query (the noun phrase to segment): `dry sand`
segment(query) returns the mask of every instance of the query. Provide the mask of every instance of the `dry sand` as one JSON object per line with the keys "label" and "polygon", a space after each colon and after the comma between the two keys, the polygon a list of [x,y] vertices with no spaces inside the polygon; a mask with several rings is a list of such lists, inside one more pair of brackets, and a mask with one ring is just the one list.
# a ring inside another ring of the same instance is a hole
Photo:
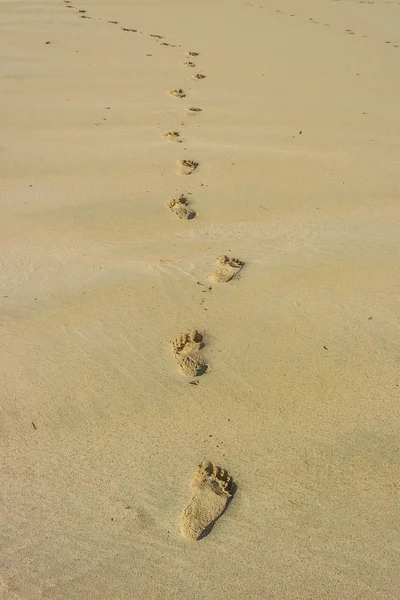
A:
{"label": "dry sand", "polygon": [[[283,0],[251,2],[220,0],[72,0],[70,9],[59,0],[3,0],[0,6],[1,36],[1,305],[1,488],[0,597],[8,600],[265,599],[394,600],[400,597],[399,476],[399,262],[400,2],[371,1]],[[203,459],[229,470],[238,487],[230,506],[209,535],[196,543],[182,537],[179,530],[182,510],[187,506],[193,473]],[[179,372],[170,350],[170,339],[195,327],[204,335],[204,357],[210,369],[193,384]],[[209,278],[221,254],[246,262],[238,277],[221,284]],[[179,218],[166,204],[184,193],[196,218]],[[200,163],[190,176],[178,175],[180,159]],[[162,134],[176,131],[183,143],[167,143]],[[170,96],[170,89],[183,89],[184,98]]]}

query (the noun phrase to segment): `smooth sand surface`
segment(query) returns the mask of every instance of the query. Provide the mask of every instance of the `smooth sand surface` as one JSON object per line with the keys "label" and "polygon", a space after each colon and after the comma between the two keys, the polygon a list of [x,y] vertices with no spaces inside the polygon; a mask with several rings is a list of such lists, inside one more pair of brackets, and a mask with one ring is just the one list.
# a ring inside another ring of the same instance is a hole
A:
{"label": "smooth sand surface", "polygon": [[[1,347],[0,597],[9,600],[297,599],[396,600],[400,597],[399,394],[400,3],[314,0],[201,0],[73,0],[70,7],[57,0],[11,0],[0,2],[1,38],[0,141]],[[238,485],[234,498],[209,535],[196,543],[182,537],[179,529],[195,468],[205,459],[228,470]],[[203,333],[208,371],[193,384],[178,371],[169,340],[194,328]],[[239,276],[224,284],[209,278],[221,254],[246,262]],[[183,193],[189,199],[194,219],[179,219],[166,204]],[[177,173],[180,159],[200,163],[188,177]],[[183,143],[167,143],[164,132],[178,131]],[[186,98],[171,97],[169,90],[183,88]],[[206,79],[188,79],[198,72]]]}

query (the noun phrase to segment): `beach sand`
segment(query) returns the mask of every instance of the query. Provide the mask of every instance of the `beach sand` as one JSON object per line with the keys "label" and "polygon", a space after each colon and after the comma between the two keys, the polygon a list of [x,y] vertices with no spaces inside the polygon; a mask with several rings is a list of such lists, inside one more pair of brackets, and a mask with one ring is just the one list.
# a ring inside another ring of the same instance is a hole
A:
{"label": "beach sand", "polygon": [[[0,597],[9,600],[297,599],[396,600],[400,597],[399,402],[399,260],[400,2],[293,0],[246,2],[173,0],[134,2],[127,0],[13,0],[0,3],[2,27],[0,112],[1,378],[1,436]],[[197,541],[185,539],[180,532],[181,515],[191,498],[190,486],[199,463],[209,461],[229,471],[238,489],[210,534]],[[201,363],[207,365],[203,376],[184,377],[171,351],[171,340],[194,329],[202,334]],[[238,258],[245,266],[227,283],[211,277],[221,255]],[[178,215],[166,203],[183,195],[196,216]],[[190,175],[179,173],[181,160],[199,163]],[[170,90],[183,90],[184,98],[171,95]]]}

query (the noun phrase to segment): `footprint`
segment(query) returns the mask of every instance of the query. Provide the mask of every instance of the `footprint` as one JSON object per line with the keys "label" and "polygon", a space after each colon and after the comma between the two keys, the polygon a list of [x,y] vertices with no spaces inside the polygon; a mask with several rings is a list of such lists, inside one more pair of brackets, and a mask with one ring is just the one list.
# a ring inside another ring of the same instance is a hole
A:
{"label": "footprint", "polygon": [[186,53],[188,54],[186,55],[194,57],[196,56],[199,56],[199,53],[197,52],[190,51]]}
{"label": "footprint", "polygon": [[194,377],[204,374],[208,369],[208,367],[201,357],[200,352],[204,346],[203,337],[197,330],[193,329],[189,333],[181,334],[171,342],[173,354],[176,360],[181,373],[186,376]]}
{"label": "footprint", "polygon": [[128,28],[122,27],[121,26],[121,30],[129,32],[137,32],[137,30],[135,29]]}
{"label": "footprint", "polygon": [[108,23],[113,24],[120,24],[118,23],[120,22],[116,21],[109,20]]}
{"label": "footprint", "polygon": [[182,194],[179,198],[175,198],[169,201],[167,205],[171,210],[175,214],[181,219],[185,219],[189,220],[194,218],[196,216],[196,212],[187,207],[189,203],[187,198]]}
{"label": "footprint", "polygon": [[149,34],[149,36],[157,39],[161,39],[159,40],[163,39],[164,36],[156,34]]}
{"label": "footprint", "polygon": [[180,137],[180,136],[179,132],[175,131],[169,131],[165,133],[164,132],[163,136],[166,140],[170,141],[174,141],[178,143],[182,143],[183,140]]}
{"label": "footprint", "polygon": [[214,270],[211,275],[214,280],[218,282],[228,282],[240,272],[243,267],[245,263],[238,259],[233,258],[229,259],[226,255],[221,255],[218,259],[219,264]]}
{"label": "footprint", "polygon": [[200,79],[198,80],[206,78],[206,76],[202,74],[197,73],[197,74],[192,75],[188,78],[191,80]]}
{"label": "footprint", "polygon": [[169,92],[170,95],[174,97],[181,98],[185,97],[186,95],[182,88],[178,88],[180,89],[171,89]]}
{"label": "footprint", "polygon": [[194,63],[190,61],[187,61],[183,63],[184,65],[185,66],[193,68],[196,66],[195,63]]}
{"label": "footprint", "polygon": [[187,108],[187,114],[193,115],[199,112],[202,112],[202,109],[197,107],[191,107]]}
{"label": "footprint", "polygon": [[192,482],[192,496],[189,504],[185,509],[182,515],[180,528],[182,536],[195,541],[201,539],[209,534],[218,518],[223,514],[231,500],[236,490],[236,486],[228,472],[208,461],[204,461],[199,467]]}
{"label": "footprint", "polygon": [[199,163],[195,161],[184,159],[185,160],[180,160],[178,161],[179,173],[183,175],[189,175],[193,173],[197,168],[199,165]]}

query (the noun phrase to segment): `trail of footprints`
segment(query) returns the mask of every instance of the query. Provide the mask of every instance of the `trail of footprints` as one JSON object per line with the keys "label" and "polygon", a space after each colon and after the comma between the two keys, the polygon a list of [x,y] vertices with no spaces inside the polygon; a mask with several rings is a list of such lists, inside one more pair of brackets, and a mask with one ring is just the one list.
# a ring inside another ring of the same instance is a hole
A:
{"label": "trail of footprints", "polygon": [[[326,27],[330,27],[330,23],[322,23],[309,16],[308,21],[315,25],[322,25]],[[394,48],[400,48],[400,42],[395,43],[391,40],[384,40],[384,44],[390,45]],[[376,3],[376,0],[357,0],[358,4],[373,5]],[[296,17],[296,15],[291,13],[286,13],[280,9],[276,9],[275,12],[278,14],[285,16]],[[349,28],[345,29],[344,33],[351,36],[355,35],[357,36],[356,32]],[[400,1],[393,1],[387,0],[383,3],[387,4],[400,5]],[[363,38],[368,38],[369,36],[365,34],[358,34]],[[340,2],[343,0],[331,0],[331,2]]]}
{"label": "trail of footprints", "polygon": [[[199,540],[206,536],[211,530],[218,518],[224,513],[236,490],[236,485],[227,471],[206,460],[200,464],[192,481],[192,494],[188,505],[182,513],[180,527],[182,536],[191,540]],[[210,370],[205,354],[206,346],[203,335],[196,328],[179,335],[171,341],[171,350],[179,372],[184,376],[191,378],[190,384],[197,385],[199,380],[195,379]],[[219,257],[210,277],[215,283],[227,283],[239,275],[244,265],[242,260],[224,255]],[[192,220],[197,214],[191,207],[187,195],[183,193],[168,201],[167,206],[176,217],[183,220]],[[191,175],[200,167],[199,163],[191,158],[185,157],[178,161],[177,174],[186,176]],[[199,52],[189,51],[182,64],[189,69],[196,69],[196,64],[192,59],[199,56]],[[181,87],[169,89],[169,95],[178,100],[186,98],[188,93]],[[163,134],[164,140],[181,143],[182,141],[179,131],[173,130]],[[94,19],[82,9],[78,9],[71,4],[71,0],[63,0],[65,6],[70,9],[75,9],[81,18]],[[177,45],[163,41],[163,35],[150,33],[148,35],[161,45],[175,48]],[[185,115],[192,116],[199,114],[203,109],[193,106],[186,108]],[[190,74],[189,81],[201,81],[207,76],[202,72]],[[122,32],[143,34],[142,30],[121,26]],[[358,0],[364,4],[374,4],[373,0]],[[110,24],[119,25],[119,21],[109,20]],[[347,29],[346,34],[354,35],[354,31]],[[321,24],[310,17],[309,19],[314,24]],[[278,13],[285,14],[280,9]],[[330,23],[324,23],[325,27]],[[397,44],[392,45],[397,48]]]}
{"label": "trail of footprints", "polygon": [[[209,533],[217,520],[225,511],[236,490],[236,485],[228,472],[206,460],[198,468],[192,481],[192,496],[181,517],[181,534],[191,540],[200,540]],[[195,328],[179,335],[170,342],[172,353],[179,371],[183,376],[193,379],[188,383],[198,386],[197,378],[210,370],[204,353],[205,343],[203,334]],[[243,261],[223,255],[218,258],[216,265],[209,278],[216,283],[226,283],[238,276],[244,265]],[[183,220],[193,220],[197,214],[190,206],[188,197],[189,194],[183,193],[167,202],[167,206],[173,215]],[[190,176],[200,167],[199,162],[191,158],[185,157],[177,161],[176,175]],[[163,138],[168,142],[182,143],[181,135],[176,129],[161,134]],[[190,69],[196,69],[196,64],[192,59],[199,56],[199,52],[189,51],[181,64]],[[77,8],[71,4],[71,0],[62,0],[67,9],[75,9],[80,18],[91,19],[97,18],[86,14],[86,10]],[[169,95],[173,98],[180,100],[187,97],[187,92],[181,87],[169,89]],[[164,46],[181,47],[164,41],[164,36],[151,33],[147,35]],[[114,25],[120,25],[121,31],[126,32],[143,34],[143,32],[133,28],[122,26],[118,21],[108,20],[107,22]],[[201,81],[207,77],[203,72],[196,72],[188,75],[188,81]],[[190,106],[185,108],[185,115],[193,116],[202,112],[201,107]],[[212,287],[208,286],[207,290],[211,291]]]}

